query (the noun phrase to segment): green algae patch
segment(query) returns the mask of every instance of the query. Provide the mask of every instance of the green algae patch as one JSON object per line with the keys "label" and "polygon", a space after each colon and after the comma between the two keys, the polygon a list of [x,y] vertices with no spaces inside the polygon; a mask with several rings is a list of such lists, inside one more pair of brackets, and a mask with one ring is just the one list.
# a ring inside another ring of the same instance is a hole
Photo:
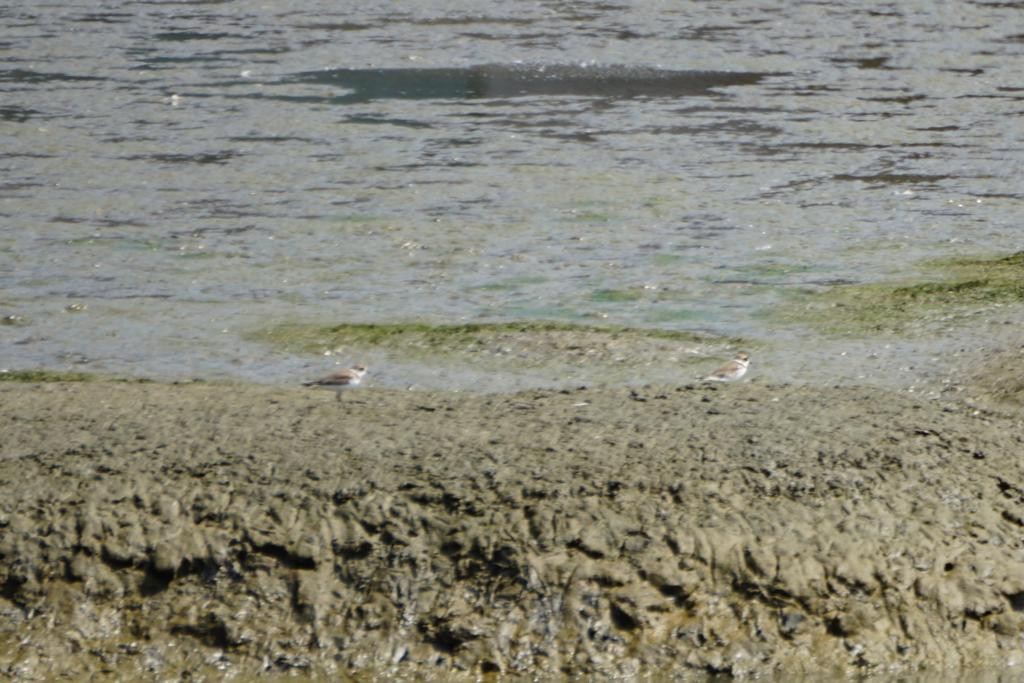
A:
{"label": "green algae patch", "polygon": [[16,370],[0,371],[0,382],[25,383],[64,383],[71,382],[78,383],[99,381],[121,383],[149,383],[154,380],[146,378],[118,377],[101,374],[71,371],[58,371],[42,369],[33,369],[29,370]]}
{"label": "green algae patch", "polygon": [[632,288],[628,289],[600,289],[592,293],[591,298],[592,301],[602,303],[626,303],[638,301],[643,298],[645,293],[643,289],[639,288]]}
{"label": "green algae patch", "polygon": [[473,323],[450,325],[415,323],[321,325],[311,324],[282,324],[253,332],[248,338],[294,353],[321,353],[343,349],[347,351],[379,350],[424,358],[457,358],[461,361],[492,364],[510,361],[535,366],[553,362],[609,362],[631,364],[650,363],[661,355],[688,354],[748,345],[745,339],[716,337],[687,331],[573,324],[549,321],[504,323]]}
{"label": "green algae patch", "polygon": [[925,261],[917,267],[926,281],[916,282],[875,283],[837,286],[824,291],[797,293],[781,306],[775,317],[790,321],[808,324],[830,334],[858,334],[876,332],[908,333],[930,323],[955,321],[996,306],[1024,302],[1024,251],[1009,256],[990,258],[960,258]]}
{"label": "green algae patch", "polygon": [[518,276],[475,286],[473,289],[502,291],[517,289],[521,287],[546,283],[548,278],[540,276]]}
{"label": "green algae patch", "polygon": [[783,262],[769,262],[765,263],[757,263],[733,269],[736,273],[749,278],[764,281],[783,281],[794,274],[812,272],[813,268],[807,265]]}
{"label": "green algae patch", "polygon": [[62,372],[37,369],[39,370],[23,370],[0,372],[0,382],[42,383],[47,382],[86,382],[101,379],[97,375],[79,372]]}
{"label": "green algae patch", "polygon": [[713,338],[693,332],[608,326],[577,325],[554,322],[521,322],[517,323],[475,323],[455,325],[436,325],[420,323],[316,325],[302,324],[284,324],[254,333],[251,339],[270,343],[286,350],[310,352],[340,344],[375,347],[434,349],[440,351],[461,349],[467,345],[484,344],[493,339],[501,337],[540,335],[597,335],[611,339],[644,338],[691,342],[702,342]]}

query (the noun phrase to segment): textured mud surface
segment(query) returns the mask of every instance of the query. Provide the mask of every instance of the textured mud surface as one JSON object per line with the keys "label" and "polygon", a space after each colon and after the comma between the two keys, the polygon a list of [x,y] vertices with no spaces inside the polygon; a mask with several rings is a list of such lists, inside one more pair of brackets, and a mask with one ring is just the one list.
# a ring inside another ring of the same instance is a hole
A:
{"label": "textured mud surface", "polygon": [[867,389],[823,389],[742,385],[544,391],[489,396],[366,389],[335,401],[330,393],[268,387],[91,383],[0,384],[0,674],[38,681],[64,675],[168,678],[186,672],[199,679],[267,671],[331,674],[571,673],[688,675],[929,669],[953,671],[1014,664],[1024,650],[1024,428],[1017,406],[988,409]]}

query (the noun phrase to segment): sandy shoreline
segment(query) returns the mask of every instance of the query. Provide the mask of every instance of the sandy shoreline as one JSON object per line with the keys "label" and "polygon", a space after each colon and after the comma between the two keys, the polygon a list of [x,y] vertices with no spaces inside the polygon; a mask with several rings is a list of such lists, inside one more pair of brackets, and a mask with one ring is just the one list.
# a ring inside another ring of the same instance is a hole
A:
{"label": "sandy shoreline", "polygon": [[102,674],[166,677],[186,670],[212,675],[301,669],[308,674],[463,672],[632,674],[655,671],[698,678],[709,673],[756,674],[803,671],[953,670],[1018,664],[1024,641],[1024,432],[1021,414],[871,389],[742,385],[588,389],[483,395],[367,389],[335,401],[330,393],[281,388],[88,382],[0,385],[0,614],[0,673],[31,679]]}

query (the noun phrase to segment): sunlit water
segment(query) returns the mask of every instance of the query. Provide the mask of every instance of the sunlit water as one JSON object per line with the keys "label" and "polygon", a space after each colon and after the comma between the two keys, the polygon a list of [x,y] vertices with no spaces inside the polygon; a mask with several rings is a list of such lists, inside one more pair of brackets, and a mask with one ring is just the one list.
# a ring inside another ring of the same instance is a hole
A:
{"label": "sunlit water", "polygon": [[[63,3],[0,9],[0,221],[0,313],[18,323],[0,326],[1,367],[71,369],[174,379],[202,376],[285,383],[328,368],[332,360],[291,355],[243,340],[246,331],[282,321],[323,322],[556,320],[693,330],[751,338],[764,345],[750,375],[764,381],[864,381],[911,388],[921,375],[941,379],[950,352],[971,346],[970,331],[946,339],[833,341],[773,321],[770,310],[793,289],[890,279],[923,258],[1020,249],[1024,123],[1024,8],[1012,3],[741,3],[418,3],[373,9],[362,3],[255,3]],[[460,387],[459,375],[384,355],[369,360],[391,366],[378,382]],[[493,389],[520,386],[515,377],[494,382]]]}

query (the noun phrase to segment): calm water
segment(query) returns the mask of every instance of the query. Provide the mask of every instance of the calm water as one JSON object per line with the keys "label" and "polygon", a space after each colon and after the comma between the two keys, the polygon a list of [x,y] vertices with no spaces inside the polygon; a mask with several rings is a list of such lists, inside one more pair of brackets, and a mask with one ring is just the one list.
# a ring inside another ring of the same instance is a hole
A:
{"label": "calm water", "polygon": [[[823,341],[807,331],[773,324],[766,313],[793,288],[890,279],[921,258],[1021,249],[1024,82],[1024,6],[1013,3],[774,3],[743,0],[729,3],[416,3],[395,12],[358,3],[168,2],[89,2],[0,8],[0,315],[19,317],[0,329],[0,367],[70,369],[178,379],[200,375],[282,383],[328,367],[324,358],[291,356],[243,341],[245,331],[275,322],[434,321],[548,319],[698,330],[753,337],[767,344],[756,368],[763,380],[871,381],[903,386],[942,375],[942,355],[971,343],[967,332],[939,341]],[[402,369],[381,375],[381,383],[459,386],[459,379],[392,358],[369,359]],[[822,377],[814,365],[839,358]]]}

